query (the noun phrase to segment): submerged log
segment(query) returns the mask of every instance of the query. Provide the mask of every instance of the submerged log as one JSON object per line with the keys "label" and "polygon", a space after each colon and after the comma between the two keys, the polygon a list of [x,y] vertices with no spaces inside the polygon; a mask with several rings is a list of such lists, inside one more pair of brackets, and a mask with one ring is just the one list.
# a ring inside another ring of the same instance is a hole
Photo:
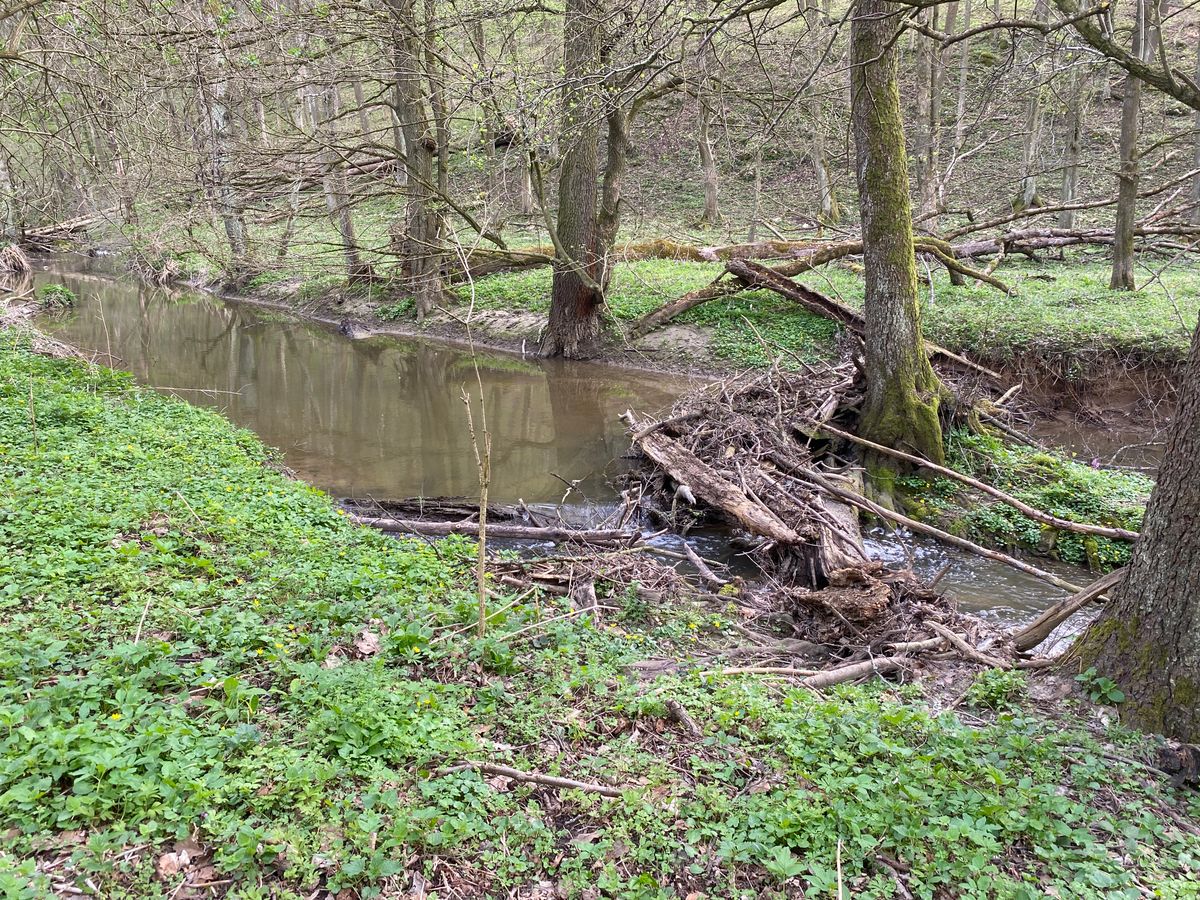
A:
{"label": "submerged log", "polygon": [[[565,527],[545,527],[502,524],[488,524],[487,535],[493,538],[559,542],[573,542],[604,545],[623,545],[635,543],[641,535],[630,531],[576,529]],[[348,514],[347,518],[356,524],[367,526],[390,532],[434,536],[464,535],[477,537],[480,529],[478,522],[440,522],[406,519],[398,519]]]}

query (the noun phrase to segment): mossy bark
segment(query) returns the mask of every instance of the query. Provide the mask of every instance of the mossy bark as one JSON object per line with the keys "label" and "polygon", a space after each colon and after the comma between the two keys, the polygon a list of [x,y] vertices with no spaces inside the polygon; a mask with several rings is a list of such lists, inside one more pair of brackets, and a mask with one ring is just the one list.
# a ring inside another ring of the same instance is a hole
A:
{"label": "mossy bark", "polygon": [[1098,620],[1085,633],[1074,650],[1084,662],[1117,681],[1127,698],[1121,716],[1130,724],[1189,742],[1200,742],[1200,326],[1195,333],[1164,460],[1125,579]]}
{"label": "mossy bark", "polygon": [[917,289],[908,172],[898,86],[895,33],[901,21],[896,4],[884,0],[859,0],[852,19],[852,121],[856,150],[856,170],[864,247],[866,395],[859,430],[864,437],[884,445],[913,452],[940,463],[944,455],[938,408],[945,390],[931,368],[924,346]]}

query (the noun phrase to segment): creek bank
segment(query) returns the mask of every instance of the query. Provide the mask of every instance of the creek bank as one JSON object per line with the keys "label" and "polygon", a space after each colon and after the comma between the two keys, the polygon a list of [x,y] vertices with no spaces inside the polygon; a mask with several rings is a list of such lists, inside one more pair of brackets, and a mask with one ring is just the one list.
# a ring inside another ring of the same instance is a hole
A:
{"label": "creek bank", "polygon": [[[1016,493],[1027,492],[1026,499],[1038,508],[1060,509],[1065,518],[1098,524],[1120,520],[1136,524],[1142,494],[1148,492],[1148,482],[1114,476],[1111,482],[1093,469],[1073,463],[1061,454],[1031,450],[1017,456],[1015,450],[994,442],[986,447],[977,446],[962,462],[965,471],[979,474],[984,480],[1014,487]],[[919,480],[905,483],[911,489],[900,494],[911,501],[907,510],[915,518],[992,547],[1064,559],[1077,565],[1090,565],[1099,571],[1122,563],[1124,548],[1090,542],[1084,547],[1075,535],[1058,542],[1054,533],[998,504],[981,502],[970,493],[936,480],[929,482]],[[371,491],[377,496],[409,496],[425,489],[420,477],[401,488],[370,480],[357,483],[340,476],[321,482],[357,497]],[[266,435],[267,441],[290,448],[298,438],[274,420],[260,423],[261,413],[253,413],[247,422]],[[222,378],[216,382],[183,382],[184,388],[200,390],[211,387],[236,391],[244,384],[224,365],[216,366]],[[253,341],[252,358],[261,360],[260,367],[284,350],[260,336]],[[335,327],[336,320],[328,311],[333,308],[319,299],[312,299],[306,312],[312,318],[322,318],[326,327]],[[566,407],[577,408],[586,397],[567,393],[559,403],[555,388],[550,391],[556,422]],[[443,484],[438,491],[469,493],[476,477],[468,472],[461,485]],[[293,313],[296,305],[257,297],[250,306],[266,305]],[[83,340],[83,346],[105,347],[107,329]],[[346,400],[328,412],[342,422],[339,432],[353,424],[344,420]],[[530,497],[525,486],[509,484],[510,498],[547,499]],[[376,360],[381,350],[367,340],[359,348],[372,360]],[[594,414],[608,417],[627,407],[607,403]],[[569,372],[577,372],[580,364],[564,364],[564,371],[550,377],[559,385]],[[161,350],[176,343],[165,342],[166,336],[143,335],[141,341],[151,340]],[[155,378],[153,384],[171,383],[168,371],[151,375],[148,369],[142,376]],[[231,324],[222,318],[217,329],[203,329],[204,334],[226,333]],[[332,361],[320,355],[309,362],[324,371]],[[382,370],[378,376],[367,376],[371,383],[378,381],[380,390],[387,391]],[[366,303],[362,292],[352,290],[348,302]],[[136,360],[140,351],[141,343],[131,345],[127,352]],[[584,381],[604,376],[603,368],[582,377]],[[652,412],[654,408],[639,408],[637,400],[624,401],[640,412]],[[425,412],[410,410],[401,412],[406,416],[416,415],[424,422]],[[254,289],[259,292],[280,290],[277,284]],[[144,313],[130,327],[145,328]],[[523,442],[525,435],[519,428],[510,438]],[[294,340],[287,341],[291,355],[299,351]],[[334,390],[332,384],[318,389],[322,396]],[[110,317],[115,315],[115,297],[109,299]],[[412,362],[396,362],[405,371],[412,370]],[[453,418],[459,415],[448,407],[441,414]],[[301,466],[310,479],[318,470]],[[193,352],[185,345],[177,351],[185,356]],[[607,437],[613,456],[621,452]],[[227,363],[240,370],[239,357]],[[361,338],[365,332],[348,328],[354,334]],[[439,362],[435,358],[420,365],[425,366]],[[548,484],[546,490],[555,491],[556,484]],[[370,421],[374,413],[364,413],[365,419]],[[956,450],[948,445],[952,459]],[[376,465],[364,458],[363,465]],[[398,432],[393,439],[405,440]],[[420,429],[434,428],[432,422]],[[454,377],[448,368],[445,377]],[[171,326],[172,333],[182,326]],[[239,402],[232,396],[227,402]]]}
{"label": "creek bank", "polygon": [[[1117,890],[1148,883],[1182,897],[1200,872],[1197,813],[1157,771],[1159,743],[1115,726],[1071,677],[982,670],[978,661],[913,662],[861,686],[806,687],[811,648],[788,644],[741,614],[733,597],[697,604],[665,583],[658,598],[597,581],[596,610],[579,610],[568,595],[508,586],[498,560],[485,637],[477,637],[469,541],[398,542],[345,521],[325,495],[274,471],[260,441],[215,414],[134,386],[124,373],[28,353],[28,334],[0,332],[0,510],[0,606],[0,709],[10,726],[0,736],[5,834],[0,880],[6,896],[37,898],[66,887],[105,895],[194,897],[264,886],[277,895],[436,886],[440,892],[481,898],[540,883],[569,898],[592,890],[728,897],[796,890],[826,893],[842,883],[864,898],[982,886],[985,894],[1013,895],[1027,887],[1083,896],[1100,882]],[[961,854],[963,828],[982,855]]]}

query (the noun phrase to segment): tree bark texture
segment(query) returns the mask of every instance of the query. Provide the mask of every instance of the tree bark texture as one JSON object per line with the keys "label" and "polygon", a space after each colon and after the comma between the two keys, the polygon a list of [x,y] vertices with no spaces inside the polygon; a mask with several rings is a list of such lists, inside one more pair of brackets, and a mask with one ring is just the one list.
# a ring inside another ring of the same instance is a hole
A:
{"label": "tree bark texture", "polygon": [[[1089,73],[1083,69],[1077,68],[1072,72],[1069,93],[1066,144],[1062,178],[1060,204],[1072,203],[1078,195],[1079,183],[1079,171],[1087,109],[1091,94]],[[1074,228],[1076,210],[1068,209],[1059,213],[1058,227],[1064,229]]]}
{"label": "tree bark texture", "polygon": [[909,181],[898,85],[897,56],[893,38],[900,21],[897,6],[887,0],[859,0],[854,7],[851,35],[851,114],[856,152],[856,170],[864,251],[866,394],[858,433],[888,447],[911,450],[939,464],[944,457],[938,410],[943,390],[926,356],[921,328],[909,193]]}
{"label": "tree bark texture", "polygon": [[564,83],[561,100],[563,121],[560,136],[562,156],[559,172],[559,193],[556,226],[558,250],[553,269],[551,307],[540,349],[541,355],[584,358],[595,354],[601,333],[601,313],[603,305],[604,264],[598,215],[599,165],[598,161],[600,128],[604,117],[595,79],[601,66],[604,9],[602,0],[567,0],[563,25]]}
{"label": "tree bark texture", "polygon": [[322,188],[327,210],[339,233],[348,281],[353,282],[372,277],[371,267],[362,260],[352,211],[346,174],[339,160],[337,148],[339,110],[336,83],[330,80],[309,89],[305,98],[310,128],[319,145],[319,162],[322,173]]}
{"label": "tree bark texture", "polygon": [[[1142,82],[1130,73],[1124,80],[1120,134],[1120,160],[1118,174],[1118,199],[1114,228],[1113,261],[1109,288],[1116,290],[1135,290],[1134,261],[1134,245],[1139,172],[1138,149]],[[1136,0],[1137,10],[1133,31],[1132,54],[1139,58],[1145,58],[1148,43],[1145,33],[1148,21],[1146,13],[1148,0]]]}
{"label": "tree bark texture", "polygon": [[425,98],[426,68],[421,52],[414,0],[392,0],[392,12],[395,22],[393,36],[395,63],[395,88],[399,136],[403,146],[396,149],[403,164],[406,191],[405,230],[401,246],[403,266],[408,288],[414,299],[418,318],[422,319],[440,303],[445,293],[441,274],[442,252],[441,218],[436,205],[434,161],[439,152],[434,133],[433,120]]}
{"label": "tree bark texture", "polygon": [[[1022,177],[1020,191],[1013,207],[1019,210],[1031,209],[1043,205],[1038,192],[1038,175],[1041,168],[1041,142],[1044,113],[1046,88],[1043,82],[1043,67],[1040,60],[1046,49],[1045,36],[1036,33],[1032,43],[1032,57],[1030,61],[1030,77],[1033,87],[1026,113],[1025,128],[1025,139],[1022,157]],[[1045,22],[1049,16],[1049,7],[1046,0],[1036,0],[1033,17],[1040,22]]]}
{"label": "tree bark texture", "polygon": [[1076,653],[1104,675],[1115,679],[1127,697],[1120,710],[1126,723],[1188,742],[1200,742],[1200,327],[1196,328],[1162,465],[1124,581],[1105,610],[1080,640]]}

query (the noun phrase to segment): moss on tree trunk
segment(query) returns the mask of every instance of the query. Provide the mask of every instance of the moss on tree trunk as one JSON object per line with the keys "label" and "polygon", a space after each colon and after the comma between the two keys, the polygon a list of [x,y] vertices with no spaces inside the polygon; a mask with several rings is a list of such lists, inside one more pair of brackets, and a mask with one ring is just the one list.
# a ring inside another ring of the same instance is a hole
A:
{"label": "moss on tree trunk", "polygon": [[1076,655],[1118,683],[1126,696],[1121,715],[1128,723],[1189,742],[1200,742],[1200,326],[1195,333],[1164,460],[1125,579],[1098,620],[1088,629],[1075,648]]}
{"label": "moss on tree trunk", "polygon": [[860,425],[861,435],[884,445],[915,452],[939,463],[944,455],[938,408],[945,390],[931,368],[923,343],[912,232],[908,169],[897,77],[897,60],[894,37],[900,21],[895,5],[885,0],[859,0],[852,21],[852,121],[856,150],[856,170],[864,245],[866,394]]}

